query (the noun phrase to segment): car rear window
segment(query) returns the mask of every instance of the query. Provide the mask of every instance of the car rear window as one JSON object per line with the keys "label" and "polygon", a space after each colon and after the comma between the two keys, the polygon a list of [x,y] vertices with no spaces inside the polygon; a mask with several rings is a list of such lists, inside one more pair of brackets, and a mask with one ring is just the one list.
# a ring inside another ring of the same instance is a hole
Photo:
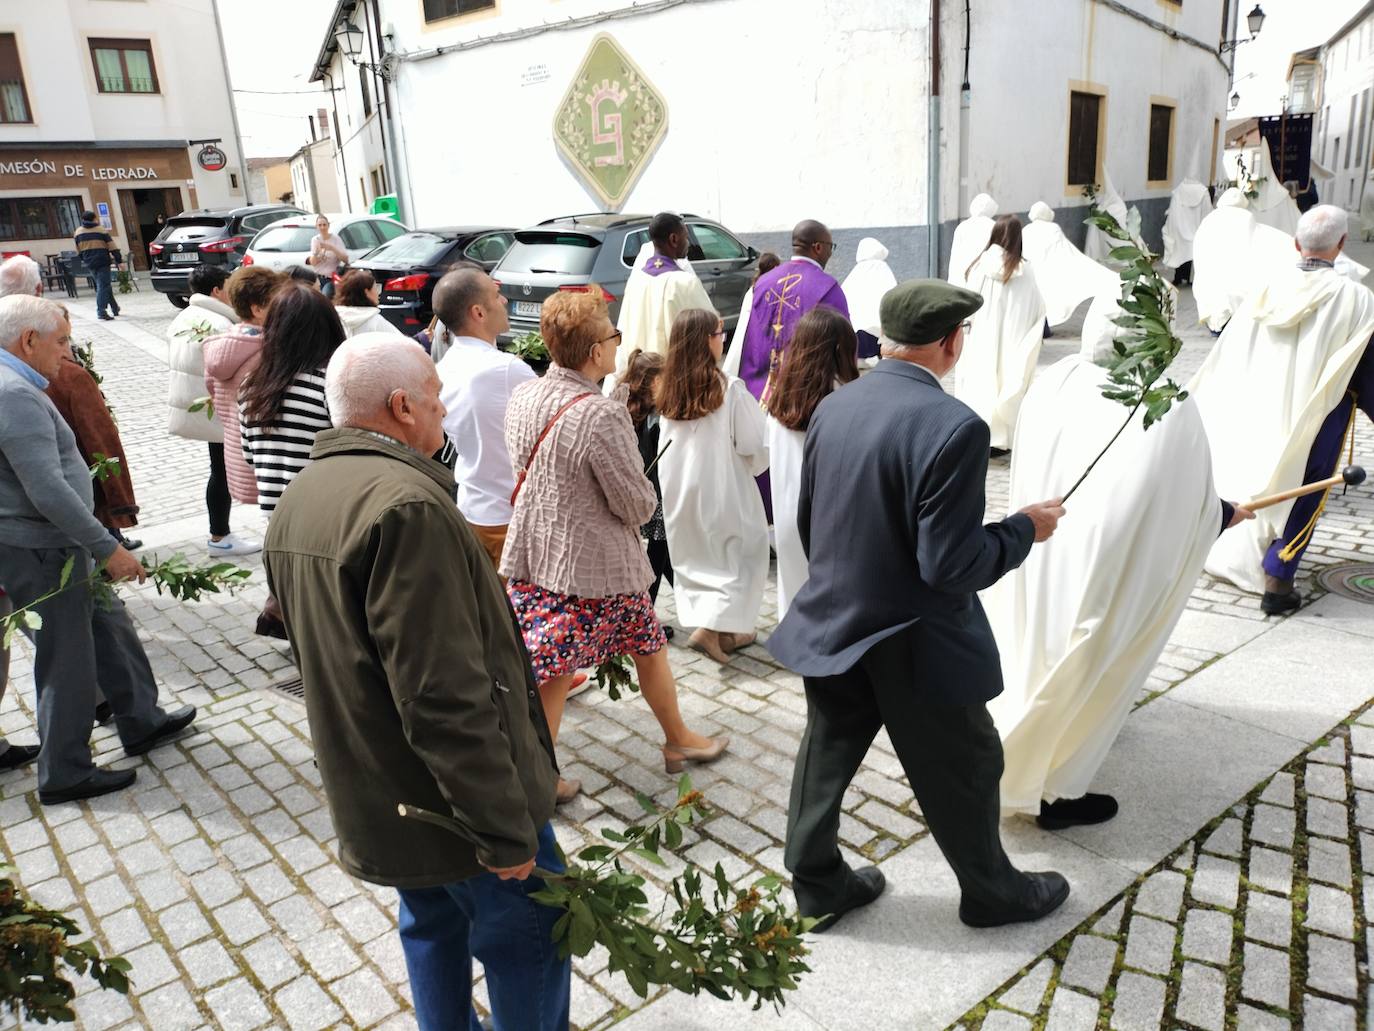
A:
{"label": "car rear window", "polygon": [[430,233],[408,233],[382,244],[367,255],[369,262],[423,265],[431,264],[443,256],[454,242]]}
{"label": "car rear window", "polygon": [[310,250],[311,241],[316,234],[315,226],[281,226],[263,230],[252,242],[251,249],[255,251],[276,252],[305,252]]}
{"label": "car rear window", "polygon": [[601,244],[598,238],[576,233],[529,231],[516,234],[514,243],[499,265],[504,270],[533,273],[554,273],[566,275],[586,275],[591,273]]}
{"label": "car rear window", "polygon": [[164,242],[181,243],[221,236],[225,233],[227,224],[226,219],[201,217],[189,219],[170,219],[162,237]]}

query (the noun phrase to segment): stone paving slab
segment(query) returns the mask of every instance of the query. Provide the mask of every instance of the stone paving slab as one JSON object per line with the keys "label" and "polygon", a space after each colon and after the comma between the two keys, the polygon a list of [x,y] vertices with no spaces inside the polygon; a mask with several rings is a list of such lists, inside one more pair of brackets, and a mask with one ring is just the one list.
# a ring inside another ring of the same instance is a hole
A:
{"label": "stone paving slab", "polygon": [[[1316,938],[1317,981],[1294,988],[1289,1000],[1309,1021],[1347,1019],[1351,951],[1364,964],[1362,861],[1342,862],[1331,806],[1349,808],[1356,830],[1374,837],[1374,728],[1361,725],[1313,750],[1315,761],[1349,766],[1346,802],[1329,774],[1273,774],[1355,704],[1333,711],[1310,737],[1239,710],[1208,712],[1192,686],[1216,668],[1255,649],[1331,685],[1316,692],[1288,685],[1313,720],[1349,694],[1355,673],[1344,646],[1295,659],[1284,637],[1368,648],[1370,609],[1321,595],[1289,620],[1265,619],[1252,598],[1204,577],[1104,772],[1102,785],[1124,799],[1114,844],[1081,830],[1052,836],[1019,819],[1004,824],[1010,852],[1029,867],[1066,869],[1076,888],[1063,912],[1037,926],[975,933],[956,923],[954,881],[931,841],[885,735],[878,739],[846,799],[841,848],[851,863],[880,861],[893,886],[882,902],[816,941],[815,970],[782,1015],[660,993],[646,1006],[595,952],[575,968],[572,1017],[579,1028],[788,1027],[940,1027],[969,1012],[1020,969],[1032,971],[1003,994],[1021,1005],[993,1010],[983,1028],[1078,1023],[1094,1000],[1090,987],[1057,982],[1075,927],[1096,927],[1095,939],[1121,942],[1141,920],[1184,929],[1190,911],[1257,900],[1246,944],[1288,954],[1279,939],[1286,928],[1296,957]],[[102,944],[127,950],[135,962],[135,992],[129,1000],[85,989],[78,1005],[80,1027],[413,1027],[391,893],[356,882],[341,871],[301,706],[268,688],[295,675],[287,648],[250,632],[264,590],[259,578],[239,596],[183,607],[142,587],[126,594],[167,700],[202,706],[195,734],[140,759],[136,789],[80,806],[38,807],[31,772],[0,775],[0,845],[38,898],[69,907]],[[698,862],[721,861],[733,876],[781,871],[787,788],[806,709],[799,681],[755,645],[723,668],[677,646],[669,652],[687,714],[702,731],[733,734],[731,756],[693,775],[721,813],[692,832],[685,851]],[[96,324],[76,301],[76,338],[91,340],[123,433],[149,547],[203,555],[205,447],[166,435],[164,328],[175,314],[160,296],[145,293],[121,297],[125,318]],[[613,703],[593,690],[571,702],[560,742],[561,759],[589,792],[559,813],[557,832],[567,848],[637,814],[635,790],[669,800],[672,782],[659,771],[657,724],[638,699]],[[1357,492],[1332,501],[1312,549],[1311,569],[1363,553],[1374,508]],[[1177,1020],[1180,986],[1159,999],[1160,977],[1146,970],[1112,975],[1115,1026],[1143,1026],[1167,1004]],[[1174,853],[1189,892],[1163,920],[1130,911],[1133,882]],[[1200,1017],[1215,999],[1216,920],[1194,924],[1195,956],[1176,971]],[[21,644],[14,661],[15,682],[0,708],[0,731],[33,740],[29,651]],[[999,459],[989,468],[989,513],[1005,505],[1008,463]],[[1104,946],[1093,940],[1075,963],[1075,982],[1098,978]],[[1268,777],[1265,799],[1216,823],[1215,816]],[[1193,332],[1180,359],[1182,374],[1200,364],[1211,340]],[[1229,680],[1241,703],[1267,667],[1258,661]],[[93,735],[100,761],[128,765],[108,730]],[[1246,1026],[1266,1027],[1277,1017],[1257,1002],[1244,1002]],[[1062,332],[1042,353],[1042,366],[1077,349]],[[1352,931],[1346,937],[1338,898],[1349,866]],[[1314,917],[1293,901],[1314,880],[1321,888]],[[259,513],[236,506],[235,530],[261,531]],[[1323,841],[1306,868],[1296,861],[1293,840]],[[1193,873],[1196,831],[1203,824],[1209,858]],[[771,589],[759,622],[764,635],[777,619]],[[1247,854],[1246,879],[1230,878],[1223,865]],[[672,592],[664,591],[660,613],[674,620]],[[1253,949],[1257,971],[1273,957]],[[1367,995],[1360,966],[1355,991]]]}

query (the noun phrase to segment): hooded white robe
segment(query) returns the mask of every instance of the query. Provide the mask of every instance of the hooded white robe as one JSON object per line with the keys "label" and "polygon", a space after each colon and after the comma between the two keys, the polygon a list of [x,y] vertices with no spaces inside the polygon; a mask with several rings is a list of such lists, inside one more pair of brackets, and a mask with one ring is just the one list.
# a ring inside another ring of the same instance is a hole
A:
{"label": "hooded white robe", "polygon": [[1164,250],[1162,262],[1165,266],[1176,269],[1193,259],[1193,242],[1200,223],[1214,209],[1206,187],[1192,179],[1184,179],[1173,191],[1170,205],[1162,231]]}
{"label": "hooded white robe", "polygon": [[1021,399],[1030,383],[1042,344],[1045,305],[1033,270],[1026,260],[1020,262],[1008,281],[1002,282],[1004,249],[994,243],[978,258],[967,286],[983,295],[985,304],[973,315],[956,373],[956,396],[974,410],[990,427],[990,447],[1010,448]]}
{"label": "hooded white robe", "polygon": [[[1197,407],[1186,399],[1147,431],[1140,412],[1070,500],[1071,513],[1048,542],[1037,546],[1025,563],[981,594],[1001,654],[1005,691],[987,705],[1003,739],[1005,768],[1001,783],[1002,812],[1038,813],[1041,800],[1082,797],[1088,790],[1183,611],[1220,524],[1222,508],[1212,483],[1211,464]],[[1065,493],[1125,420],[1128,409],[1101,396],[1107,372],[1092,362],[1093,340],[1105,345],[1119,329],[1103,321],[1100,338],[1085,331],[1083,352],[1056,363],[1037,378],[1022,404],[1012,461],[1009,510]]]}
{"label": "hooded white robe", "polygon": [[1118,277],[1108,268],[1089,258],[1069,241],[1061,227],[1054,223],[1054,211],[1045,202],[1036,202],[1030,209],[1028,222],[1022,231],[1023,255],[1030,263],[1045,303],[1048,321],[1052,327],[1067,321],[1083,301],[1100,293],[1117,289]]}
{"label": "hooded white robe", "polygon": [[762,602],[770,565],[767,517],[755,478],[769,467],[764,415],[742,380],[728,376],[723,405],[708,415],[687,422],[661,418],[659,475],[666,535],[674,569],[673,592],[681,625],[735,633],[754,632]]}
{"label": "hooded white robe", "polygon": [[970,217],[959,224],[955,229],[951,243],[948,282],[960,286],[966,286],[966,270],[987,245],[998,209],[997,202],[986,193],[980,193],[970,202]]}
{"label": "hooded white robe", "polygon": [[647,256],[642,249],[626,285],[616,326],[623,336],[617,351],[616,373],[606,381],[608,388],[623,376],[631,353],[636,349],[666,355],[672,324],[679,312],[697,308],[715,312],[710,298],[687,258],[679,260],[680,270],[651,276],[644,272],[639,259],[646,261],[653,255],[652,245],[645,245],[650,249]]}
{"label": "hooded white robe", "polygon": [[[1331,268],[1304,272],[1294,266],[1270,276],[1231,321],[1189,387],[1203,415],[1221,495],[1243,503],[1249,499],[1302,485],[1310,449],[1322,422],[1343,397],[1352,374],[1374,331],[1374,293]],[[1271,542],[1281,534],[1292,507],[1291,501],[1260,510],[1255,518],[1218,540],[1207,559],[1206,570],[1249,592],[1264,592],[1263,557]]]}
{"label": "hooded white robe", "polygon": [[1273,164],[1268,140],[1261,139],[1259,150],[1261,164],[1258,176],[1258,197],[1250,202],[1250,207],[1259,223],[1274,228],[1291,236],[1295,235],[1300,213],[1296,203],[1282,182],[1278,180]]}
{"label": "hooded white robe", "polygon": [[866,236],[859,243],[856,254],[856,264],[841,285],[849,310],[851,323],[856,331],[868,332],[874,336],[880,335],[879,308],[882,297],[898,283],[886,260],[890,252],[878,240]]}
{"label": "hooded white robe", "polygon": [[1224,191],[1212,213],[1205,217],[1196,232],[1193,243],[1193,293],[1200,320],[1216,332],[1220,331],[1249,294],[1273,275],[1294,264],[1296,257],[1291,236],[1258,222],[1248,207],[1244,193],[1234,187]]}
{"label": "hooded white robe", "polygon": [[[1097,207],[1114,218],[1124,228],[1128,228],[1129,214],[1125,202],[1115,187],[1105,169],[1103,173],[1103,187],[1096,200]],[[1084,253],[1093,260],[1102,263],[1108,262],[1110,251],[1120,243],[1109,237],[1096,226],[1089,224],[1086,231]]]}

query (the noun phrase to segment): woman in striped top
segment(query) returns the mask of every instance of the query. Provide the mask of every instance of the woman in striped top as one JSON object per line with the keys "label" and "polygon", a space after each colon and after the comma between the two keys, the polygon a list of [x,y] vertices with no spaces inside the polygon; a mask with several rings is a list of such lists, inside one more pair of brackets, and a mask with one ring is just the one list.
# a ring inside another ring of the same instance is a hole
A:
{"label": "woman in striped top", "polygon": [[255,472],[260,508],[270,516],[279,498],[296,474],[309,463],[316,434],[332,425],[325,395],[325,368],[333,352],[346,337],[332,303],[319,291],[301,284],[287,284],[273,298],[264,323],[262,360],[244,382],[238,396],[244,455]]}

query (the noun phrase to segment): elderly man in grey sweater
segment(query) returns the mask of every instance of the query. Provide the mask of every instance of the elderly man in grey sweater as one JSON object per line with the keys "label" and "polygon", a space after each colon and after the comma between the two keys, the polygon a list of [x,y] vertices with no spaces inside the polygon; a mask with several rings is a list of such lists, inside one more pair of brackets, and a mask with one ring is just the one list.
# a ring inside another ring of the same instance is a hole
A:
{"label": "elderly man in grey sweater", "polygon": [[[29,632],[35,647],[35,677],[41,750],[38,760],[39,801],[47,805],[110,793],[134,783],[136,771],[96,769],[88,743],[98,684],[115,713],[116,726],[127,755],[142,755],[186,728],[195,718],[195,709],[187,705],[169,713],[159,707],[153,673],[127,612],[117,598],[97,603],[85,582],[98,562],[112,581],[146,578],[140,562],[115,542],[94,516],[91,477],[71,431],[43,391],[70,346],[70,326],[61,306],[37,297],[0,297],[0,579],[16,608],[33,605],[43,627]],[[68,588],[39,601],[59,586],[62,570],[69,559],[74,563]]]}

